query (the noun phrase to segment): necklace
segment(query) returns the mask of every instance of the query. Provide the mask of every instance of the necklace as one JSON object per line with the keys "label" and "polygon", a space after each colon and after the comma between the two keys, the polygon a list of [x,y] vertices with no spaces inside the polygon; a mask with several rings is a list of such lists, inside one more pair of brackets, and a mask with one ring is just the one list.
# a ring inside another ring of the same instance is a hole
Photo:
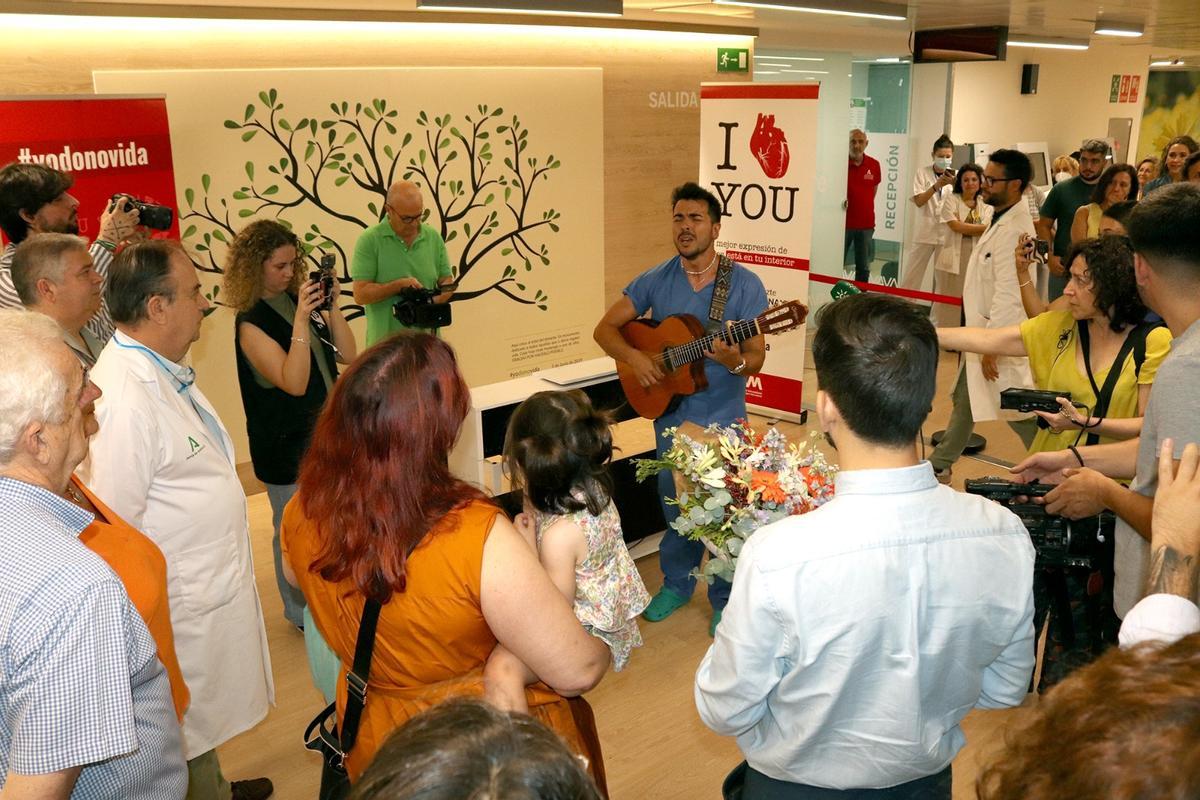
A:
{"label": "necklace", "polygon": [[715,252],[714,257],[704,269],[698,271],[694,271],[683,269],[686,274],[696,276],[701,275],[712,269],[717,260],[718,256]]}
{"label": "necklace", "polygon": [[80,505],[85,505],[86,501],[82,495],[78,491],[73,484],[68,483],[66,487],[66,493],[69,497],[67,498]]}

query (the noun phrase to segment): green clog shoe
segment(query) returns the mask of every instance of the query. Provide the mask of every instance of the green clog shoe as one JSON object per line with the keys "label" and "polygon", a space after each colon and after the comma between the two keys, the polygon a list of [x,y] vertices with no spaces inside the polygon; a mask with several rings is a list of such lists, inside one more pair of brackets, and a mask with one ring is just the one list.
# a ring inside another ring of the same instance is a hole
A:
{"label": "green clog shoe", "polygon": [[653,598],[642,614],[647,621],[656,622],[665,619],[677,610],[687,604],[690,599],[681,595],[664,586]]}

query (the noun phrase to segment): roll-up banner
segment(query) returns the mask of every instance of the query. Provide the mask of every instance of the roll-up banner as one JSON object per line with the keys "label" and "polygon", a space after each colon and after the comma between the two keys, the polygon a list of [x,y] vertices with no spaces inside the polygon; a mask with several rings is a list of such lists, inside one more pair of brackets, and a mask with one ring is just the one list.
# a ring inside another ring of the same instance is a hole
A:
{"label": "roll-up banner", "polygon": [[[752,270],[762,279],[771,305],[798,298],[807,305],[819,85],[815,83],[782,84],[714,83],[701,85],[700,183],[716,194],[724,209],[717,249]],[[747,402],[754,412],[800,422],[806,337],[804,327],[767,339],[767,358],[761,374],[748,378]]]}
{"label": "roll-up banner", "polygon": [[[175,208],[176,200],[171,146],[166,105],[164,97],[86,97],[10,98],[0,100],[0,165],[16,162],[41,164],[71,174],[75,181],[69,191],[79,202],[78,215],[80,236],[95,239],[100,216],[114,193],[129,194],[141,200]],[[178,238],[178,213],[168,236]]]}

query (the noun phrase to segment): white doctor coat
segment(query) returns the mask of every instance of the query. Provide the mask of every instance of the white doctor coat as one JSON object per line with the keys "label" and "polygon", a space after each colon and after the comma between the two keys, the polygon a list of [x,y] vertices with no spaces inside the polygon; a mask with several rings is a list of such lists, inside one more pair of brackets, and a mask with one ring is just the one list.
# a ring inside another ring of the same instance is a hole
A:
{"label": "white doctor coat", "polygon": [[[166,557],[169,606],[180,668],[192,698],[182,723],[186,757],[192,760],[262,721],[275,698],[267,640],[252,567],[246,499],[234,465],[232,442],[221,425],[223,444],[216,441],[173,376],[141,350],[121,348],[115,338],[106,345],[90,375],[104,393],[96,405],[100,431],[92,439],[88,458],[80,469],[81,479],[114,511],[153,540]],[[189,394],[216,419],[216,412],[194,384]]]}
{"label": "white doctor coat", "polygon": [[[1022,304],[1015,269],[1015,249],[1022,234],[1036,235],[1032,219],[1026,202],[1018,201],[991,224],[974,245],[964,281],[963,302],[965,325],[969,327],[1001,328],[1022,323],[1028,318]],[[1030,388],[1035,387],[1027,357],[1001,357],[997,359],[999,378],[995,381],[987,381],[982,374],[981,355],[965,352],[963,363],[967,376],[972,415],[975,422],[1000,419],[1013,420],[1025,418],[1028,414],[1000,410],[1000,391],[1009,387]]]}

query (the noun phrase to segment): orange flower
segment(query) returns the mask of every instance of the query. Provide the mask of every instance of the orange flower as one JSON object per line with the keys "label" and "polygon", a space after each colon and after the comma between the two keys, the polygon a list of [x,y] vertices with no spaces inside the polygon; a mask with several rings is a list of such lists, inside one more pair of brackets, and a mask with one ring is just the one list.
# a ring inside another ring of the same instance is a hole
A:
{"label": "orange flower", "polygon": [[786,494],[779,485],[777,473],[771,472],[754,470],[751,476],[751,489],[760,492],[760,497],[765,501],[779,503],[786,501]]}

